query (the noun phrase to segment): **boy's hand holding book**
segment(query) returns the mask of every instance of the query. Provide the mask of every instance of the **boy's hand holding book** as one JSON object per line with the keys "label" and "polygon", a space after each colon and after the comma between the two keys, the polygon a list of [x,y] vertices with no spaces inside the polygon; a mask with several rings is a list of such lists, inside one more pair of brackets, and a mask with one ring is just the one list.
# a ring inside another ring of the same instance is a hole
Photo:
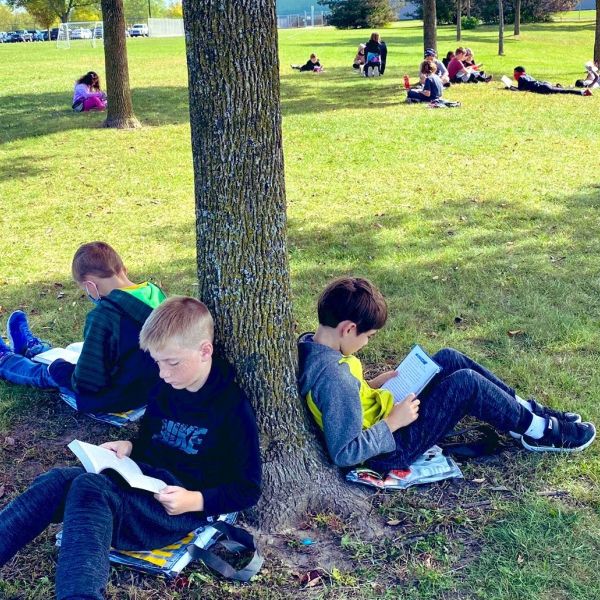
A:
{"label": "boy's hand holding book", "polygon": [[396,370],[392,370],[380,374],[367,382],[372,389],[378,389],[391,379],[397,376],[398,372]]}
{"label": "boy's hand holding book", "polygon": [[132,450],[132,442],[125,440],[120,440],[118,441],[112,441],[101,444],[100,447],[105,448],[109,450],[114,452],[118,458],[130,457]]}
{"label": "boy's hand holding book", "polygon": [[388,416],[383,419],[386,422],[392,433],[399,429],[408,425],[415,421],[418,417],[420,401],[413,392],[407,395],[403,401],[394,405]]}
{"label": "boy's hand holding book", "polygon": [[201,492],[188,490],[182,487],[176,486],[167,486],[158,493],[154,494],[154,498],[162,504],[168,515],[179,515],[187,512],[204,511],[204,500]]}

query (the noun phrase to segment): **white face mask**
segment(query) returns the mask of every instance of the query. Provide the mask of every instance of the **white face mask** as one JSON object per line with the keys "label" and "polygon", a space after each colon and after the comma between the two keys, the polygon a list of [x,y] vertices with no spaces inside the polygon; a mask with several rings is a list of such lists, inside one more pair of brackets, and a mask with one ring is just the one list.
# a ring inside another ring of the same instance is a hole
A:
{"label": "white face mask", "polygon": [[101,297],[97,287],[95,283],[91,281],[86,281],[82,283],[84,283],[86,294],[89,300],[97,306],[101,301]]}

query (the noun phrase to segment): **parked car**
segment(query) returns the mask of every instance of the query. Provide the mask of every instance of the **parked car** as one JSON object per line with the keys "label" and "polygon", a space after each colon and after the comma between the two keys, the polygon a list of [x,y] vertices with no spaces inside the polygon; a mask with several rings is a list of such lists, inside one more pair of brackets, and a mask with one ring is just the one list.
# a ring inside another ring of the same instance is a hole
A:
{"label": "parked car", "polygon": [[27,41],[23,35],[19,33],[15,32],[11,33],[9,33],[9,34],[5,40],[6,43],[12,43],[23,42]]}
{"label": "parked car", "polygon": [[92,30],[93,38],[99,39],[104,37],[103,32],[103,26],[101,25],[97,26]]}
{"label": "parked car", "polygon": [[57,40],[59,32],[59,28],[52,28],[50,31],[50,40],[53,41]]}
{"label": "parked car", "polygon": [[92,30],[85,28],[77,28],[71,30],[69,34],[69,39],[73,40],[84,39],[92,39]]}
{"label": "parked car", "polygon": [[32,41],[36,42],[39,41],[44,41],[44,32],[40,30],[28,30],[28,31],[32,36]]}
{"label": "parked car", "polygon": [[0,43],[4,43],[4,42],[7,36],[8,38],[8,33],[6,32],[0,32]]}
{"label": "parked car", "polygon": [[130,37],[148,37],[149,33],[148,25],[144,24],[134,24],[130,30]]}
{"label": "parked car", "polygon": [[23,37],[23,41],[28,42],[34,41],[33,40],[33,36],[29,31],[25,30],[18,30],[15,32]]}

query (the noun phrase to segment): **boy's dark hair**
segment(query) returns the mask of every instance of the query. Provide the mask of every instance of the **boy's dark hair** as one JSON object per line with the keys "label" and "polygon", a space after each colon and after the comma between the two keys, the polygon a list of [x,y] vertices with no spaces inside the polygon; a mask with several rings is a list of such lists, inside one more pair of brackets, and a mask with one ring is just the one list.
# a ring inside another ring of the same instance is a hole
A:
{"label": "boy's dark hair", "polygon": [[387,321],[387,304],[382,294],[372,283],[365,279],[353,277],[340,277],[330,282],[320,296],[318,303],[318,320],[321,325],[335,328],[342,321],[349,320],[357,325],[357,335],[375,329],[381,329]]}
{"label": "boy's dark hair", "polygon": [[72,263],[72,275],[76,282],[80,282],[84,280],[86,276],[92,275],[103,278],[108,278],[123,272],[125,268],[121,258],[117,253],[109,244],[99,241],[84,244],[79,247],[74,256]]}
{"label": "boy's dark hair", "polygon": [[520,66],[516,66],[514,69],[514,72],[525,73],[526,71],[524,67]]}

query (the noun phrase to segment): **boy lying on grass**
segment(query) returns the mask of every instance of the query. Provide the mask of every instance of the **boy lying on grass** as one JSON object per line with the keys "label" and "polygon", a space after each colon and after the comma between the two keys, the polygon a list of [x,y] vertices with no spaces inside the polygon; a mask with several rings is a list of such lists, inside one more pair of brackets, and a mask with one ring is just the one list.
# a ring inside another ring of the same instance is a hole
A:
{"label": "boy lying on grass", "polygon": [[44,389],[57,389],[75,398],[78,410],[91,413],[124,411],[145,405],[149,391],[158,380],[158,372],[151,358],[139,348],[139,334],[144,322],[150,314],[166,297],[161,289],[149,282],[135,284],[129,280],[126,269],[120,257],[111,246],[103,242],[84,243],[76,252],[72,262],[72,274],[75,281],[86,293],[95,306],[87,315],[84,331],[84,344],[76,366],[60,358],[48,365],[36,363],[31,359],[50,348],[49,344],[31,333],[25,313],[18,310],[9,316],[7,327],[11,348],[0,339],[0,379],[17,384]]}
{"label": "boy lying on grass", "polygon": [[365,463],[371,468],[382,473],[398,469],[406,469],[419,456],[442,439],[464,416],[469,415],[491,424],[500,431],[511,432],[530,451],[576,452],[587,448],[595,438],[596,432],[593,423],[582,423],[579,414],[555,410],[541,405],[534,400],[524,400],[495,375],[468,357],[453,349],[442,349],[431,358],[443,368],[416,398],[412,393],[395,405],[391,392],[380,389],[385,382],[397,375],[397,371],[388,371],[369,381],[364,380],[361,362],[354,356],[387,321],[387,305],[381,293],[366,279],[344,277],[333,281],[326,287],[318,302],[319,325],[315,334],[305,334],[299,339],[300,389],[317,423],[323,432],[327,448],[334,463],[341,467],[349,467]]}
{"label": "boy lying on grass", "polygon": [[206,306],[193,298],[173,297],[154,310],[140,333],[140,345],[157,362],[162,380],[152,394],[136,441],[112,441],[102,445],[120,457],[131,456],[140,466],[144,474],[164,480],[168,485],[157,494],[129,487],[118,475],[87,473],[80,467],[56,468],[37,478],[30,487],[0,512],[0,567],[51,523],[63,522],[63,534],[56,575],[56,594],[59,599],[101,600],[109,575],[109,550],[111,545],[119,550],[146,550],[171,544],[206,523],[207,516],[243,510],[255,504],[260,496],[261,472],[257,427],[251,404],[235,382],[233,368],[224,361],[213,357],[213,320]]}

